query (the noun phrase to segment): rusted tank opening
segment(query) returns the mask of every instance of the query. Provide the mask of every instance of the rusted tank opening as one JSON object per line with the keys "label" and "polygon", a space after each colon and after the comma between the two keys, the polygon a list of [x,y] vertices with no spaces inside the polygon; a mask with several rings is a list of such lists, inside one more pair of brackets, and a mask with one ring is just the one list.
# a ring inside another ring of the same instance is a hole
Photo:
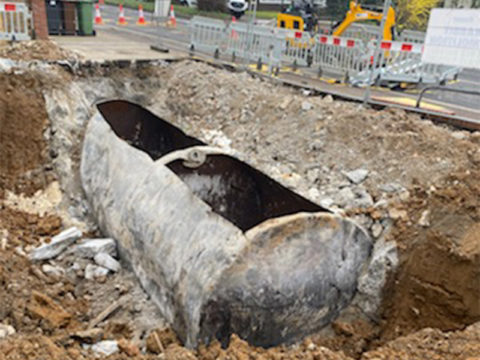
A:
{"label": "rusted tank opening", "polygon": [[115,100],[98,104],[97,107],[104,118],[110,125],[117,136],[136,148],[145,152],[155,160],[173,151],[187,148],[193,146],[205,144],[199,140],[192,137],[187,136],[184,132],[155,115],[149,111],[136,104],[120,100]]}
{"label": "rusted tank opening", "polygon": [[[327,210],[291,191],[257,170],[239,160],[227,155],[208,155],[201,165],[194,167],[184,165],[184,160],[180,159],[172,161],[166,165],[188,185],[194,194],[209,205],[214,211],[245,231],[268,219],[300,212],[318,212]],[[155,160],[173,151],[205,144],[198,139],[188,136],[184,132],[138,105],[124,101],[110,101],[98,105],[100,112],[117,135],[131,145],[147,153]]]}

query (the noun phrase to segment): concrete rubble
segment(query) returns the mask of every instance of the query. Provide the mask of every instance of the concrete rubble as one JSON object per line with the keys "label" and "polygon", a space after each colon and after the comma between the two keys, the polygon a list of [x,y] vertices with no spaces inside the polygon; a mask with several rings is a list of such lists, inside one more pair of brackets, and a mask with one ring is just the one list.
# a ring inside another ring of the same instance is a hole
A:
{"label": "concrete rubble", "polygon": [[108,356],[118,352],[119,350],[117,341],[113,340],[105,340],[94,344],[90,347],[89,348],[94,352],[101,355]]}
{"label": "concrete rubble", "polygon": [[82,236],[82,232],[78,229],[73,227],[66,230],[52,238],[51,242],[45,244],[32,250],[30,257],[34,261],[46,260],[54,258],[63,252],[77,240]]}
{"label": "concrete rubble", "polygon": [[364,181],[367,177],[369,173],[370,172],[366,169],[365,169],[359,168],[361,169],[358,169],[351,171],[345,173],[346,177],[353,183],[355,184],[359,184]]}
{"label": "concrete rubble", "polygon": [[103,252],[100,252],[94,256],[94,259],[95,263],[114,272],[120,271],[121,267],[120,263],[107,253]]}
{"label": "concrete rubble", "polygon": [[0,339],[3,339],[7,337],[8,336],[15,334],[15,329],[13,326],[0,323]]}
{"label": "concrete rubble", "polygon": [[99,266],[92,264],[87,264],[84,275],[86,280],[93,280],[97,278],[105,277],[109,273],[109,269],[105,268],[106,267]]}
{"label": "concrete rubble", "polygon": [[98,253],[103,253],[107,254],[111,256],[116,256],[116,247],[115,240],[108,238],[103,239],[84,239],[75,247],[74,251],[77,256],[85,258],[94,258]]}

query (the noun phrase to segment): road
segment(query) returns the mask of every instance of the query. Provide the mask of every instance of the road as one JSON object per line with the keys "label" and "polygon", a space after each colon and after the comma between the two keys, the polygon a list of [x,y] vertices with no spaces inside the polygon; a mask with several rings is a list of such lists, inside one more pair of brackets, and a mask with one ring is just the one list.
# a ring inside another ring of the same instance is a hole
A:
{"label": "road", "polygon": [[[144,42],[148,44],[161,44],[173,50],[187,52],[189,47],[189,20],[177,18],[177,24],[176,28],[170,28],[166,26],[164,22],[155,23],[152,19],[152,13],[145,13],[145,17],[149,25],[145,26],[140,26],[136,24],[138,16],[138,11],[131,9],[125,9],[125,14],[128,24],[123,26],[116,24],[119,12],[117,7],[105,5],[102,5],[101,10],[105,23],[104,25],[95,26],[98,32],[109,32],[117,34],[134,41]],[[480,120],[480,96],[476,95],[469,95],[447,92],[432,91],[424,95],[425,100],[433,104],[446,106],[452,109],[457,113],[468,113],[470,117]],[[449,83],[447,87],[455,89],[469,89],[478,91],[480,88],[480,70],[464,70],[459,75],[457,81]],[[401,92],[395,91],[388,91],[385,89],[373,89],[372,96],[380,97],[385,96],[412,100],[418,96],[418,90]],[[337,85],[336,90],[338,91],[359,93],[350,87]]]}

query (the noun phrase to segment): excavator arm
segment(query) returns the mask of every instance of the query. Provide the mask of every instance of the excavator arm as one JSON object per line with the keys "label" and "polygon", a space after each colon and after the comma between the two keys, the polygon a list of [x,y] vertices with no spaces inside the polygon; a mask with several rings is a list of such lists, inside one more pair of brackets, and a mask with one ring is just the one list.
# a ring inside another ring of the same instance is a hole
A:
{"label": "excavator arm", "polygon": [[[355,1],[351,1],[349,6],[349,10],[346,14],[344,18],[338,25],[334,27],[332,34],[336,36],[341,36],[350,25],[355,22],[372,20],[381,21],[383,14],[380,12],[370,10],[362,8],[360,4],[356,3]],[[383,35],[383,40],[389,41],[393,40],[393,31],[395,24],[395,11],[391,6],[388,10]]]}

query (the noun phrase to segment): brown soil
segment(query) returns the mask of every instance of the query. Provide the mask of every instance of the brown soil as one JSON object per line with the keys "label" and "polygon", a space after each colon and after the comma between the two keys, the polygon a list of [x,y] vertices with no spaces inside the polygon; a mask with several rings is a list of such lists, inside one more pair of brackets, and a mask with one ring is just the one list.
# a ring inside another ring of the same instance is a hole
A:
{"label": "brown soil", "polygon": [[0,198],[3,198],[2,190],[9,190],[30,195],[39,189],[43,188],[50,182],[52,175],[48,168],[45,168],[47,161],[47,144],[43,136],[48,120],[45,107],[45,103],[41,91],[41,85],[38,78],[29,73],[19,74],[10,74],[0,73],[0,86],[2,90],[0,94]]}
{"label": "brown soil", "polygon": [[8,58],[14,60],[26,61],[35,60],[44,60],[51,61],[67,59],[79,59],[78,55],[63,49],[57,46],[50,40],[37,40],[33,41],[28,41],[18,42],[11,44],[7,44],[1,47],[0,48],[0,58]]}
{"label": "brown soil", "polygon": [[[382,335],[386,339],[391,339],[425,327],[433,327],[443,330],[459,329],[480,320],[480,182],[480,171],[468,171],[457,173],[448,177],[444,186],[431,191],[426,191],[418,186],[414,188],[411,198],[405,203],[397,205],[408,212],[408,220],[398,222],[391,237],[402,245],[402,263],[386,296],[385,305],[386,309]],[[418,224],[423,213],[429,224],[424,226]]]}

